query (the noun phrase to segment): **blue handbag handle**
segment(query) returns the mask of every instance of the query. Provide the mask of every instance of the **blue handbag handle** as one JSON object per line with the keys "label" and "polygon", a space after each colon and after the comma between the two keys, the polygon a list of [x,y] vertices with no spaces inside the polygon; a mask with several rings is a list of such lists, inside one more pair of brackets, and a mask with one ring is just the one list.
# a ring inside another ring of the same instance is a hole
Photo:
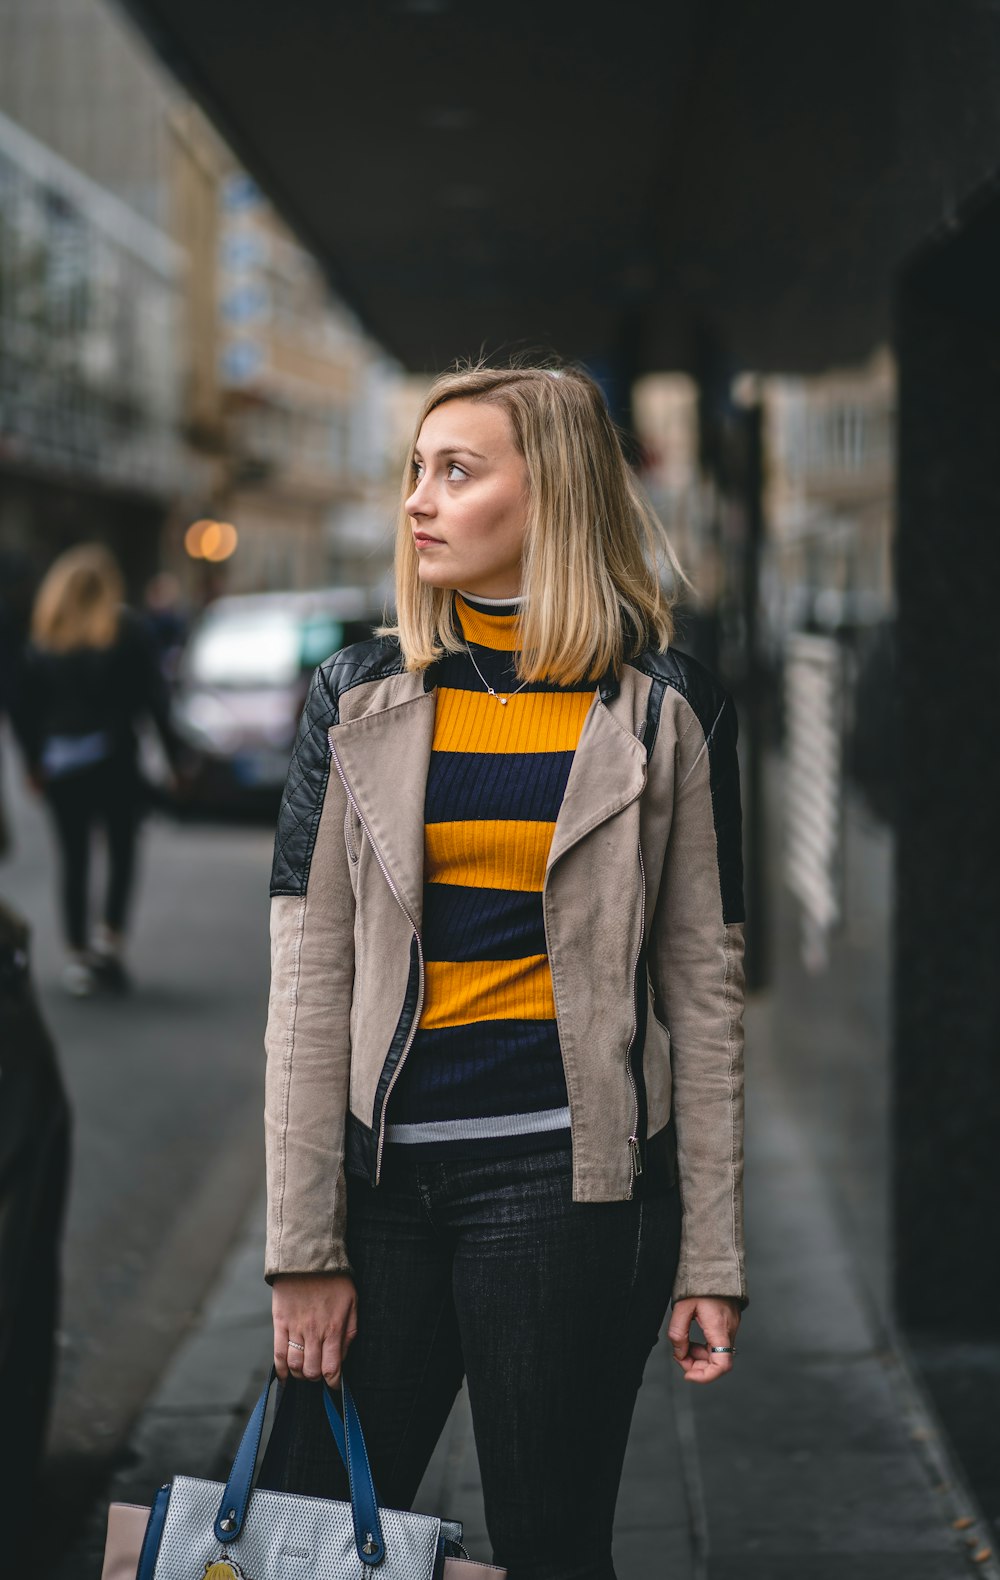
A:
{"label": "blue handbag handle", "polygon": [[[341,1383],[343,1422],[337,1412],[329,1386],[324,1381],[323,1396],[327,1418],[338,1449],[347,1469],[356,1546],[362,1564],[377,1566],[385,1557],[385,1548],[377,1501],[361,1425],[348,1385],[342,1374]],[[214,1525],[215,1536],[223,1545],[234,1541],[243,1529],[250,1497],[270,1391],[277,1375],[273,1365],[240,1442]]]}

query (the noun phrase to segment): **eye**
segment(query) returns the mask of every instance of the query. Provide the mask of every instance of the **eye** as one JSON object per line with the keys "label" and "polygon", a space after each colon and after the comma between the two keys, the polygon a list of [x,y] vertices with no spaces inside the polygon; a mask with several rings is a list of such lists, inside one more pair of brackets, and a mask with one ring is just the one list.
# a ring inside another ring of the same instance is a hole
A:
{"label": "eye", "polygon": [[[468,478],[469,474],[457,462],[450,462],[446,470],[446,479],[450,481],[460,481]],[[415,482],[421,477],[423,470],[423,464],[414,457],[410,463],[410,471],[411,477]],[[453,477],[453,473],[458,475]]]}

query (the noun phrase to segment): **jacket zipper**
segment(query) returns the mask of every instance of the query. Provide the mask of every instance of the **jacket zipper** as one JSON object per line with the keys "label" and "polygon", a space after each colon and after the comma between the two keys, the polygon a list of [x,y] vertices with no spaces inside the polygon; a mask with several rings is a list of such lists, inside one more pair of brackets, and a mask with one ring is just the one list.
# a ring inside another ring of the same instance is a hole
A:
{"label": "jacket zipper", "polygon": [[330,751],[346,795],[366,834],[379,867],[400,907],[410,924],[417,944],[419,968],[418,999],[409,1030],[384,1098],[380,1115],[376,1159],[375,1185],[379,1183],[385,1128],[385,1117],[391,1092],[402,1069],[419,1024],[424,993],[424,961],[420,931],[397,887],[346,778],[332,739],[328,736]]}
{"label": "jacket zipper", "polygon": [[641,849],[637,846],[640,872],[640,918],[639,941],[633,968],[633,1028],[626,1053],[626,1069],[632,1093],[634,1106],[634,1118],[630,1135],[627,1140],[630,1159],[630,1180],[627,1198],[632,1200],[635,1180],[642,1172],[641,1144],[638,1136],[639,1114],[639,1103],[637,1086],[631,1060],[632,1050],[638,1030],[638,976],[643,942],[645,901],[645,875]]}
{"label": "jacket zipper", "polygon": [[[631,1053],[638,1028],[637,980],[643,940],[645,904],[645,873],[640,844],[637,848],[640,871],[640,916],[639,941],[633,967],[633,1029],[626,1051],[626,1071],[633,1099],[633,1122],[625,1143],[629,1150],[630,1168],[630,1180],[626,1198],[632,1200],[635,1180],[643,1171],[640,1140],[638,1136],[639,1114],[639,1102],[637,1086],[631,1063]],[[543,888],[543,918],[546,931],[546,946],[548,949],[548,932],[546,906],[548,871]],[[645,734],[647,722],[644,718],[637,733],[637,739],[641,742]]]}

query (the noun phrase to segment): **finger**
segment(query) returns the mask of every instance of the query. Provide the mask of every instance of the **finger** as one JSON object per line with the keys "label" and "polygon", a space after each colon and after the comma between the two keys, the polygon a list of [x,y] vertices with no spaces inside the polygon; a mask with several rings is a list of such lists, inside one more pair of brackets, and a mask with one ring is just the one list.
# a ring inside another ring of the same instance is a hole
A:
{"label": "finger", "polygon": [[302,1379],[305,1353],[304,1344],[302,1338],[297,1341],[290,1338],[288,1342],[287,1353],[287,1363],[289,1371],[298,1378]]}
{"label": "finger", "polygon": [[676,1359],[689,1353],[690,1317],[679,1318],[675,1316],[668,1327],[667,1334]]}
{"label": "finger", "polygon": [[288,1332],[285,1323],[274,1322],[273,1359],[276,1373],[280,1381],[286,1382],[288,1377],[287,1353],[288,1339]]}
{"label": "finger", "polygon": [[335,1333],[328,1333],[323,1340],[322,1349],[322,1374],[328,1385],[332,1388],[339,1387],[344,1350],[339,1336]]}
{"label": "finger", "polygon": [[307,1381],[318,1381],[322,1375],[322,1341],[317,1335],[306,1335],[304,1341],[306,1346],[303,1361],[302,1375]]}
{"label": "finger", "polygon": [[731,1363],[738,1319],[734,1320],[728,1312],[721,1314],[713,1310],[700,1319],[705,1343],[697,1348],[714,1362],[725,1361]]}
{"label": "finger", "polygon": [[692,1348],[686,1369],[686,1380],[705,1382],[712,1381],[732,1370],[733,1358],[728,1354],[712,1354],[705,1346],[697,1345]]}

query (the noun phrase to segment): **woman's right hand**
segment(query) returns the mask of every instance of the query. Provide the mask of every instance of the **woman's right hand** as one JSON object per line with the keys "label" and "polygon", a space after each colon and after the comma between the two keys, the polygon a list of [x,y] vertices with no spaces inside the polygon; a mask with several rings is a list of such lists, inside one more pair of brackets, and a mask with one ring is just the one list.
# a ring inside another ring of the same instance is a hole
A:
{"label": "woman's right hand", "polygon": [[[357,1332],[357,1292],[353,1279],[346,1273],[284,1274],[275,1276],[272,1287],[272,1311],[274,1335],[274,1364],[279,1379],[284,1382],[290,1373],[298,1378],[315,1381],[322,1376],[331,1387],[339,1386],[342,1363]],[[289,1347],[291,1340],[304,1348]]]}

